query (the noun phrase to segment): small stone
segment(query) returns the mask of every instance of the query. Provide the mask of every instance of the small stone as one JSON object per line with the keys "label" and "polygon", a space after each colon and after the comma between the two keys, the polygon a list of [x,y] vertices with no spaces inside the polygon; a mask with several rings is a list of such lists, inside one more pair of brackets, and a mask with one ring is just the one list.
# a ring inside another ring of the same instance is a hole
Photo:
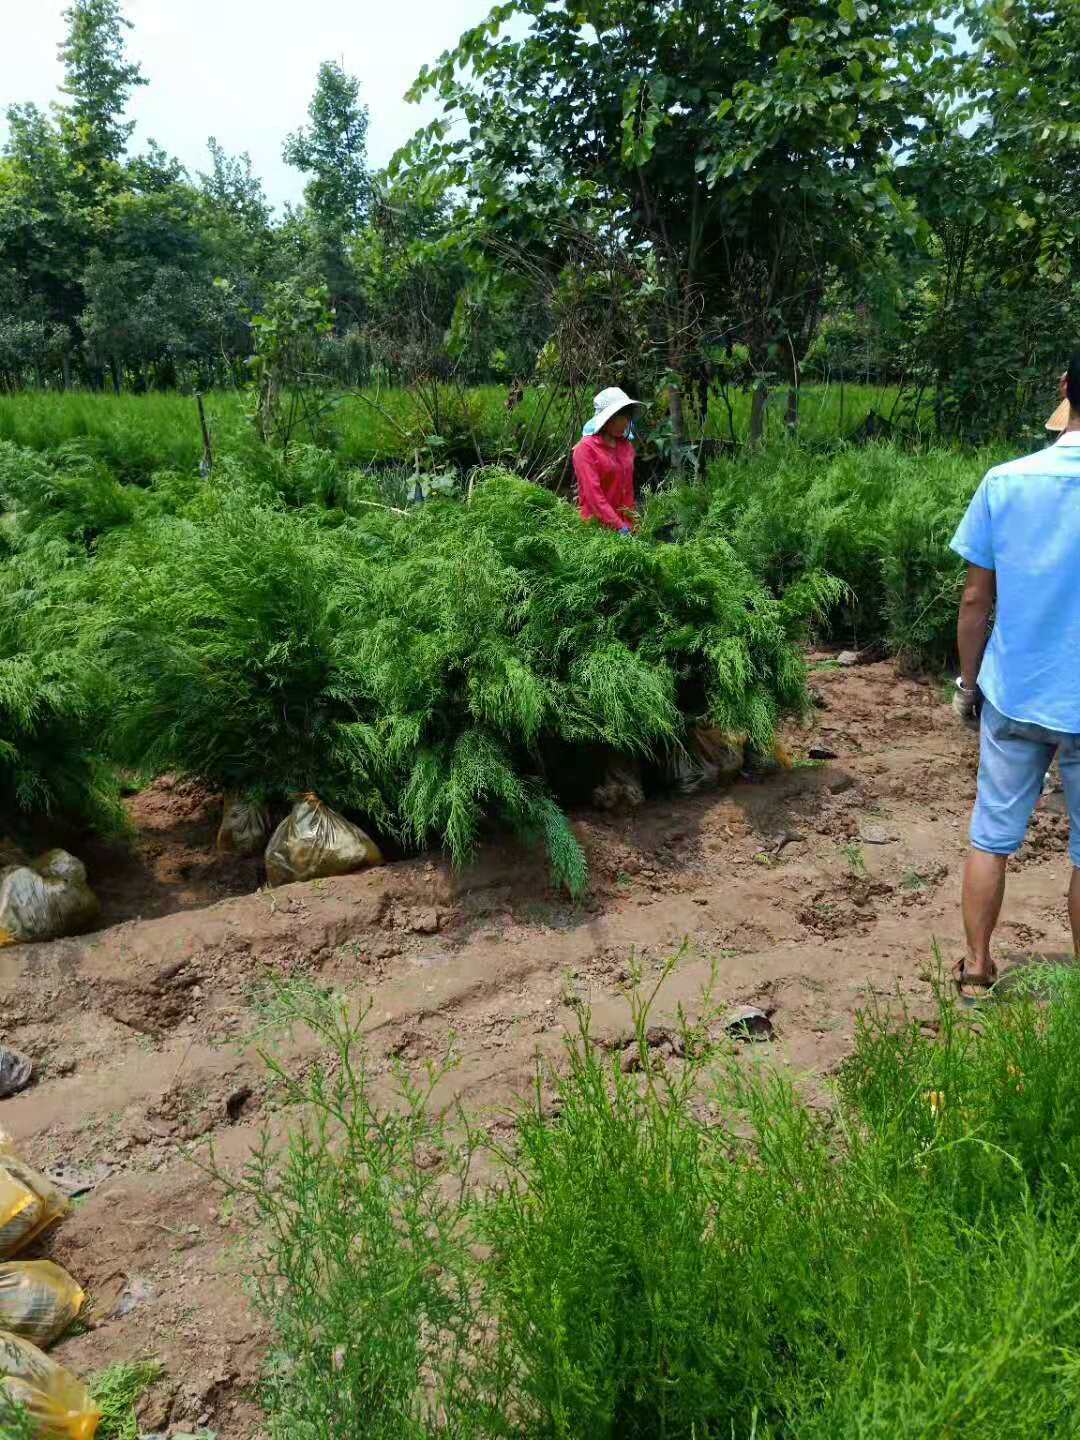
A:
{"label": "small stone", "polygon": [[33,1072],[33,1063],[31,1058],[0,1044],[0,1099],[7,1098],[20,1092],[30,1084]]}
{"label": "small stone", "polygon": [[724,1024],[725,1031],[735,1039],[759,1042],[769,1041],[774,1038],[774,1030],[772,1022],[767,1013],[757,1007],[747,1005],[739,1007],[730,1013]]}
{"label": "small stone", "polygon": [[226,1099],[225,1106],[227,1117],[231,1123],[235,1123],[240,1117],[248,1101],[252,1098],[253,1092],[252,1087],[248,1085],[242,1085],[232,1092]]}
{"label": "small stone", "polygon": [[840,653],[836,656],[836,663],[840,666],[846,668],[850,668],[859,664],[859,654],[855,651],[848,650]]}
{"label": "small stone", "polygon": [[633,1073],[642,1070],[642,1062],[640,1052],[636,1041],[632,1041],[624,1050],[619,1063],[623,1074]]}
{"label": "small stone", "polygon": [[111,1176],[114,1167],[106,1161],[101,1161],[96,1164],[83,1166],[65,1165],[56,1166],[46,1171],[46,1176],[62,1193],[71,1198],[75,1198],[91,1191]]}
{"label": "small stone", "polygon": [[828,747],[823,745],[817,745],[809,748],[807,753],[809,759],[819,761],[827,761],[839,758],[837,753]]}
{"label": "small stone", "polygon": [[855,785],[855,779],[852,775],[844,773],[840,773],[833,776],[830,780],[828,786],[829,792],[834,795],[838,795],[846,792],[852,789]]}
{"label": "small stone", "polygon": [[863,843],[871,845],[885,845],[894,843],[900,838],[896,835],[890,834],[883,827],[869,826],[860,830],[859,838]]}
{"label": "small stone", "polygon": [[147,1278],[135,1275],[131,1277],[113,1313],[114,1318],[122,1318],[140,1306],[156,1298],[156,1289]]}
{"label": "small stone", "polygon": [[438,910],[434,908],[426,908],[415,912],[411,921],[410,928],[414,933],[428,935],[438,933],[441,927],[441,920]]}

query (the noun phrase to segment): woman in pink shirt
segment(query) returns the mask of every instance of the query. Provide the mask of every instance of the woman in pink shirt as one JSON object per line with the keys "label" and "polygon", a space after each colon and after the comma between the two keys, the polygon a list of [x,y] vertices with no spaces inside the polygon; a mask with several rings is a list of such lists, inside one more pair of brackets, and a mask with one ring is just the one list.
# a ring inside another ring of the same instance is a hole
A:
{"label": "woman in pink shirt", "polygon": [[635,450],[627,435],[634,412],[641,405],[616,386],[600,392],[594,399],[594,415],[585,427],[583,438],[574,449],[573,456],[581,517],[586,520],[595,519],[612,530],[627,535],[631,534],[636,518],[634,483]]}

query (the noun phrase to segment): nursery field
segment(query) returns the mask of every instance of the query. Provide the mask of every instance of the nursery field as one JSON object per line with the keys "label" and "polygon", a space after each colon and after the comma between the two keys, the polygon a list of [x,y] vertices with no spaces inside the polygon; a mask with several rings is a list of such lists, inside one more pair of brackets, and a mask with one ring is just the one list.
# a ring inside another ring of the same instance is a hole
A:
{"label": "nursery field", "polygon": [[[214,469],[204,476],[178,399],[67,396],[47,420],[41,396],[0,399],[0,837],[28,853],[60,843],[82,858],[102,909],[90,933],[0,948],[0,1040],[34,1059],[35,1082],[1,1106],[0,1125],[33,1164],[86,1174],[86,1195],[44,1246],[88,1291],[87,1322],[53,1354],[118,1402],[99,1434],[126,1440],[169,1430],[234,1437],[799,1437],[1073,1435],[1076,1423],[1076,1124],[1080,990],[1063,960],[1063,800],[1045,796],[1009,895],[1010,1000],[973,1021],[937,994],[961,936],[956,892],[976,757],[942,693],[960,575],[947,540],[993,453],[774,444],[753,457],[710,458],[694,481],[653,487],[631,540],[583,526],[564,497],[496,462],[419,473],[322,437],[282,455],[254,442],[241,410],[216,412]],[[312,790],[376,839],[388,864],[272,889],[259,852],[246,859],[215,848],[224,805],[243,800],[275,823]],[[720,784],[703,736],[721,736],[739,759]]]}
{"label": "nursery field", "polygon": [[[332,396],[322,420],[324,435],[344,462],[356,465],[402,461],[412,464],[415,446],[428,433],[443,433],[466,465],[520,455],[524,445],[551,463],[573,435],[572,398],[534,389],[525,390],[519,407],[507,411],[507,386],[463,387],[447,384],[408,390],[378,387]],[[173,392],[114,395],[107,393],[30,391],[0,395],[0,439],[45,452],[75,440],[124,478],[145,479],[161,468],[198,466],[202,444],[194,398]],[[857,429],[871,412],[913,424],[915,396],[892,387],[836,383],[804,386],[801,392],[800,433],[803,443],[830,445]],[[206,397],[206,408],[215,442],[223,453],[252,455],[257,445],[247,412],[251,398],[244,392],[221,391]],[[711,402],[707,434],[716,440],[746,439],[751,397],[739,390],[731,394],[732,418],[716,395]],[[784,394],[777,392],[767,413],[766,437],[777,441],[785,437]],[[578,397],[578,413],[588,415],[590,396]],[[926,416],[930,402],[923,396],[919,415]],[[663,396],[653,406],[661,419]],[[691,415],[693,434],[700,429]]]}

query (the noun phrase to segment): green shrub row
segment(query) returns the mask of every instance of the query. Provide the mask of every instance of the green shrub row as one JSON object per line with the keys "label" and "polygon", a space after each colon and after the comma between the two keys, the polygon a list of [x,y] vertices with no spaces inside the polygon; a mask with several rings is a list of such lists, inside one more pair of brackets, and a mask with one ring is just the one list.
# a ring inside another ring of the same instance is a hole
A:
{"label": "green shrub row", "polygon": [[491,819],[548,848],[557,878],[576,892],[584,882],[584,860],[559,801],[560,777],[571,754],[588,748],[656,758],[682,743],[687,722],[704,721],[747,736],[758,751],[769,753],[777,719],[805,704],[805,670],[797,646],[811,618],[836,598],[836,586],[811,574],[776,598],[765,591],[724,538],[705,532],[676,547],[639,543],[581,523],[569,504],[501,470],[474,475],[469,500],[439,498],[405,512],[386,505],[372,481],[343,472],[324,452],[304,450],[290,467],[222,465],[208,484],[162,472],[140,487],[119,484],[99,462],[70,451],[49,459],[9,449],[0,452],[0,489],[14,507],[15,560],[41,597],[17,622],[31,671],[48,654],[64,655],[85,682],[79,701],[97,717],[103,756],[146,773],[174,770],[278,801],[310,788],[410,847],[441,844],[461,863]]}
{"label": "green shrub row", "polygon": [[[517,407],[508,411],[506,386],[462,387],[446,384],[406,389],[381,387],[337,395],[322,414],[318,436],[302,427],[297,441],[329,442],[344,463],[360,467],[399,459],[411,464],[416,446],[432,438],[432,454],[465,464],[512,462],[518,469],[524,456],[533,475],[564,452],[574,437],[572,409],[563,393],[530,386]],[[73,390],[68,392],[30,391],[0,395],[0,440],[46,453],[75,442],[122,479],[143,483],[159,469],[195,470],[203,453],[195,397],[174,392],[116,395]],[[808,385],[802,390],[800,438],[811,445],[835,445],[859,427],[870,411],[890,415],[899,397],[891,387]],[[249,417],[251,397],[243,391],[218,391],[205,398],[216,455],[258,464],[259,443]],[[718,394],[713,394],[707,430],[712,440],[729,440],[732,430],[744,442],[749,428],[750,394],[731,393],[732,421]],[[776,395],[768,413],[766,431],[770,440],[786,437],[782,396]],[[660,421],[666,405],[662,394],[651,401],[653,423]],[[584,395],[579,403],[587,409],[592,395]]]}
{"label": "green shrub row", "polygon": [[803,667],[796,648],[807,627],[846,643],[878,641],[925,667],[950,660],[962,566],[947,544],[980,477],[997,456],[902,452],[879,446],[815,456],[793,446],[712,465],[703,481],[654,494],[645,506],[644,539],[628,541],[580,524],[569,505],[501,470],[478,471],[465,492],[410,508],[403,474],[352,470],[330,451],[297,446],[287,464],[266,450],[220,460],[209,483],[168,468],[127,483],[81,445],[46,454],[0,443],[0,563],[9,567],[0,606],[0,745],[9,805],[100,814],[108,761],[151,773],[169,768],[278,801],[311,787],[408,847],[443,843],[458,862],[468,856],[488,819],[547,843],[560,878],[577,888],[583,871],[560,802],[573,759],[605,749],[655,758],[681,743],[687,722],[705,721],[745,735],[765,753],[778,718],[803,704]]}
{"label": "green shrub row", "polygon": [[941,450],[910,454],[882,444],[817,456],[793,446],[712,464],[704,481],[660,494],[648,510],[649,529],[676,522],[681,534],[723,534],[774,594],[807,572],[824,571],[848,586],[848,601],[832,610],[824,634],[845,642],[885,641],[891,651],[926,666],[944,665],[954,655],[957,606],[964,566],[948,547],[953,533],[984,473],[1005,455]]}
{"label": "green shrub row", "polygon": [[864,1019],[832,1109],[808,1108],[785,1080],[732,1059],[710,1075],[703,1026],[673,1035],[685,1061],[660,1060],[648,1041],[649,1014],[637,1013],[640,1072],[630,1074],[581,1027],[560,1074],[542,1072],[508,1139],[492,1140],[465,1114],[441,1119],[431,1097],[435,1079],[400,1074],[396,1101],[379,1100],[364,1059],[360,1022],[344,1007],[312,991],[281,992],[278,1015],[315,1031],[328,1057],[300,1080],[272,1062],[280,1101],[297,1106],[297,1128],[284,1146],[265,1138],[238,1186],[253,1225],[255,1291],[276,1336],[265,1394],[272,1437],[423,1437],[633,1440],[921,1440],[1075,1436],[1080,1416],[1080,978],[1058,971],[1050,1007],[1029,996],[985,1013],[977,1024],[943,1003],[936,1039],[918,1025]]}

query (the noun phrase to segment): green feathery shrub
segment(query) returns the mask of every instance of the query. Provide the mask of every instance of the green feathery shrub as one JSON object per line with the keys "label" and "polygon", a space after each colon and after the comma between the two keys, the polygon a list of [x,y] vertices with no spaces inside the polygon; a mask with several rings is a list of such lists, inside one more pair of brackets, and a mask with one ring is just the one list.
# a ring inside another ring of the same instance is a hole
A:
{"label": "green feathery shrub", "polygon": [[277,797],[313,787],[330,802],[364,813],[410,847],[442,842],[457,863],[468,857],[489,817],[546,846],[558,878],[575,891],[584,883],[584,863],[544,762],[552,746],[603,745],[627,754],[655,756],[680,743],[688,718],[745,734],[760,752],[770,750],[776,719],[804,704],[804,669],[795,643],[810,614],[836,597],[831,582],[811,577],[780,600],[767,595],[726,541],[706,534],[682,546],[653,545],[582,525],[570,506],[544,490],[495,471],[476,482],[471,504],[438,499],[403,516],[374,505],[328,523],[326,510],[274,508],[257,486],[216,481],[178,515],[153,515],[101,538],[84,597],[118,698],[113,740],[116,757],[143,770],[178,769],[220,785]]}
{"label": "green feathery shrub", "polygon": [[943,664],[953,656],[957,606],[965,565],[949,548],[949,542],[984,472],[1004,456],[985,452],[974,455],[942,450],[915,454],[880,445],[816,456],[793,446],[714,464],[705,482],[661,494],[649,506],[645,523],[651,531],[675,521],[683,535],[723,533],[771,592],[779,594],[804,574],[825,571],[849,587],[846,602],[832,610],[824,633],[842,641],[884,640],[893,651],[928,664]]}
{"label": "green feathery shrub", "polygon": [[67,609],[67,623],[76,625],[77,600],[66,606],[68,574],[48,575],[36,571],[19,556],[0,557],[0,835],[10,826],[16,830],[41,817],[60,819],[111,832],[123,826],[117,781],[103,749],[103,727],[108,708],[103,678],[93,654],[66,635],[56,618]]}
{"label": "green feathery shrub", "polygon": [[[278,1097],[299,1119],[284,1144],[265,1134],[238,1186],[253,1208],[253,1289],[276,1338],[264,1395],[271,1437],[454,1436],[462,1440],[657,1440],[917,1440],[1076,1436],[1080,1410],[1080,1182],[1076,1165],[1080,1084],[1080,976],[1061,971],[1049,1006],[1031,993],[969,1017],[943,998],[933,1037],[917,1022],[865,1017],[830,1107],[808,1106],[777,1071],[729,1059],[709,1075],[711,1008],[678,1034],[681,1061],[663,1061],[648,1043],[648,1004],[635,1006],[638,1074],[591,1037],[586,1013],[558,1071],[543,1069],[510,1138],[489,1139],[470,1118],[431,1101],[440,1068],[413,1077],[400,1071],[394,1098],[380,1098],[364,1050],[363,1014],[309,986],[276,992],[277,1017],[318,1035],[325,1059],[299,1076],[271,1060]],[[489,1184],[468,1185],[484,1150]]]}

